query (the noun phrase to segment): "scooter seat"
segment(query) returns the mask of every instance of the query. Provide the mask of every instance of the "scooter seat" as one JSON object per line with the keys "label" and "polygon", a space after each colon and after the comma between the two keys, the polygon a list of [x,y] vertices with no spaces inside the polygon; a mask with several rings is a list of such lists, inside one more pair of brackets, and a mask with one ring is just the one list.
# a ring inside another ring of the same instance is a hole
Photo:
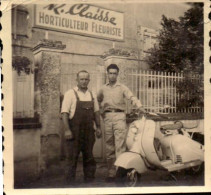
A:
{"label": "scooter seat", "polygon": [[186,129],[193,129],[198,127],[198,124],[183,124],[183,127]]}
{"label": "scooter seat", "polygon": [[177,130],[182,128],[183,126],[184,125],[180,122],[176,122],[178,123],[172,124],[162,125],[161,128],[161,130]]}

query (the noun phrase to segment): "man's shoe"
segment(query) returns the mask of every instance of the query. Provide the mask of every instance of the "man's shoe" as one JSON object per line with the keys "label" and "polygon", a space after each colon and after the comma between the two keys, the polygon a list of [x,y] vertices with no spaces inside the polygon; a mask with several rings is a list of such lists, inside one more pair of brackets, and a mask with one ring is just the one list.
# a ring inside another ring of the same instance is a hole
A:
{"label": "man's shoe", "polygon": [[116,182],[115,181],[115,177],[109,177],[111,176],[108,177],[104,180],[108,183]]}

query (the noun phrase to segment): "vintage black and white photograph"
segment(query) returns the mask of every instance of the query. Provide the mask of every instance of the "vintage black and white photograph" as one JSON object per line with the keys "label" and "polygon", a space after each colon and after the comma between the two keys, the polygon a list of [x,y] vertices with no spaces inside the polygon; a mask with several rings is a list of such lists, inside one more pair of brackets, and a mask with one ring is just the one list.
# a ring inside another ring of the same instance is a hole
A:
{"label": "vintage black and white photograph", "polygon": [[[7,65],[11,75],[7,77],[11,83],[12,88],[3,86],[3,91],[10,88],[11,102],[10,130],[11,140],[9,147],[10,151],[12,175],[6,177],[11,179],[13,190],[28,189],[67,189],[71,190],[96,189],[101,189],[100,193],[106,193],[105,189],[114,188],[121,191],[125,186],[127,190],[133,189],[140,190],[155,187],[188,187],[198,187],[199,191],[206,186],[205,178],[209,178],[209,186],[211,177],[206,175],[206,157],[205,141],[207,136],[205,132],[205,99],[206,93],[205,82],[205,21],[208,17],[205,13],[206,1],[153,2],[135,1],[88,1],[80,1],[10,2],[5,9],[10,19],[6,22],[11,28],[8,34],[11,51],[10,59]],[[7,167],[9,161],[5,161]]]}

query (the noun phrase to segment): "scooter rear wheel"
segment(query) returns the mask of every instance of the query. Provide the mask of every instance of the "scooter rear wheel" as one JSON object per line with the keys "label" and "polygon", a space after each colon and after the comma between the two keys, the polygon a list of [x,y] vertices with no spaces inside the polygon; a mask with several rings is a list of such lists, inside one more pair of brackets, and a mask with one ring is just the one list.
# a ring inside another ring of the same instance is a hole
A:
{"label": "scooter rear wheel", "polygon": [[191,168],[186,170],[186,173],[190,175],[194,175],[192,176],[197,175],[199,175],[204,172],[204,163],[201,164],[197,166],[191,167]]}
{"label": "scooter rear wheel", "polygon": [[125,169],[121,167],[118,167],[116,174],[116,183],[118,186],[133,187],[137,186],[138,182],[140,179],[140,174],[138,174],[138,172],[134,169]]}

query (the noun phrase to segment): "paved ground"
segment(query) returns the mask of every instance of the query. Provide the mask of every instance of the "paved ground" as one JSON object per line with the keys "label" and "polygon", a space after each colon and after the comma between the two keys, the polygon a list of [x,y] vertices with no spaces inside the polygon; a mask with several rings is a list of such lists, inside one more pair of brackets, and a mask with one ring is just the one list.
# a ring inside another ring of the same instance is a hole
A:
{"label": "paved ground", "polygon": [[[65,165],[64,161],[61,161],[60,163],[56,165],[52,165],[40,179],[36,181],[20,187],[23,188],[62,188],[95,187],[117,187],[115,183],[106,183],[105,180],[107,168],[105,163],[97,163],[96,179],[93,183],[89,184],[84,183],[83,178],[83,174],[82,163],[80,162],[78,163],[76,183],[78,183],[73,186],[70,186],[72,185],[66,183],[64,175]],[[179,173],[176,175],[177,181],[174,180],[168,177],[168,173],[163,171],[158,170],[160,171],[150,171],[142,175],[139,183],[138,186],[197,186],[204,185],[204,175],[203,173],[198,175],[192,176],[188,175],[183,171]]]}

